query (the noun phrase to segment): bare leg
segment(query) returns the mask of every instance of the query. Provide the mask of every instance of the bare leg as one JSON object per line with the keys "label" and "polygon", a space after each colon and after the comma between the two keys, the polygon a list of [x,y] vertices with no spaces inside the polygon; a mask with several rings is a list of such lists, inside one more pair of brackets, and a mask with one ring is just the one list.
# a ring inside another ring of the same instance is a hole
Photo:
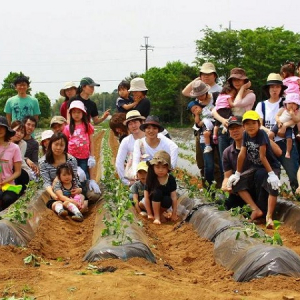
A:
{"label": "bare leg", "polygon": [[287,143],[286,153],[285,156],[286,158],[290,158],[290,153],[292,149],[292,139],[290,138],[288,138],[286,139]]}
{"label": "bare leg", "polygon": [[209,145],[210,145],[210,140],[211,132],[207,130],[203,133],[204,138],[204,142],[206,146]]}
{"label": "bare leg", "polygon": [[277,196],[275,196],[269,195],[268,200],[268,209],[266,219],[266,227],[269,229],[274,229],[274,225],[272,217],[275,209],[277,200]]}
{"label": "bare leg", "polygon": [[243,201],[249,205],[252,210],[252,213],[250,217],[251,220],[254,220],[262,216],[263,214],[263,213],[256,204],[253,200],[251,196],[248,191],[244,190],[238,192],[239,196],[243,199]]}
{"label": "bare leg", "polygon": [[161,210],[161,204],[160,202],[156,202],[152,201],[152,205],[154,213],[154,222],[152,223],[157,224],[161,224],[161,218],[160,220]]}

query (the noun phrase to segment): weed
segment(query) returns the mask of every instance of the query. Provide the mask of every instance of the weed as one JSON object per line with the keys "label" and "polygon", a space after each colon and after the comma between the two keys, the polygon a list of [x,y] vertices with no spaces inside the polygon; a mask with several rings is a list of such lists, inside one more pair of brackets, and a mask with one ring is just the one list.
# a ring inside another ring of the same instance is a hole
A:
{"label": "weed", "polygon": [[39,267],[40,265],[40,257],[37,256],[33,254],[30,254],[30,255],[26,257],[23,259],[24,263],[24,264],[31,265],[35,267]]}

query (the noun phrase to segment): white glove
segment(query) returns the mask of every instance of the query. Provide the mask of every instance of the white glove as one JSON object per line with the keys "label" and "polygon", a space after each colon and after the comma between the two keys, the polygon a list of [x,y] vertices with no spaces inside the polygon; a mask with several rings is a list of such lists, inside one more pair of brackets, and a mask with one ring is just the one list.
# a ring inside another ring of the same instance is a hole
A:
{"label": "white glove", "polygon": [[77,172],[79,179],[80,182],[84,182],[87,178],[85,173],[82,168],[78,166],[77,168]]}
{"label": "white glove", "polygon": [[268,177],[267,182],[272,185],[271,186],[273,190],[278,190],[281,185],[280,183],[280,179],[278,177],[274,172],[275,171],[272,171],[268,173]]}
{"label": "white glove", "polygon": [[232,188],[232,185],[236,185],[240,179],[240,175],[241,173],[237,171],[234,173],[236,174],[232,174],[229,178],[227,182],[227,186],[228,188]]}
{"label": "white glove", "polygon": [[101,192],[99,187],[95,180],[90,180],[89,183],[89,190],[92,191],[92,189],[95,193],[99,193],[100,194]]}
{"label": "white glove", "polygon": [[95,166],[96,165],[96,161],[94,156],[89,156],[88,163],[87,163],[89,168],[91,168]]}

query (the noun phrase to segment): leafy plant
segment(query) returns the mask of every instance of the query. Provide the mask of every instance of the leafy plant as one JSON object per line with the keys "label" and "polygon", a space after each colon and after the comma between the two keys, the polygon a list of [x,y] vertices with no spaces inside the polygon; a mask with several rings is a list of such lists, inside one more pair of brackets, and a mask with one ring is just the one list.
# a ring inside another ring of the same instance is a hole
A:
{"label": "leafy plant", "polygon": [[40,257],[37,256],[33,254],[30,254],[30,255],[26,257],[23,259],[24,263],[24,264],[31,265],[35,267],[39,267],[40,265]]}

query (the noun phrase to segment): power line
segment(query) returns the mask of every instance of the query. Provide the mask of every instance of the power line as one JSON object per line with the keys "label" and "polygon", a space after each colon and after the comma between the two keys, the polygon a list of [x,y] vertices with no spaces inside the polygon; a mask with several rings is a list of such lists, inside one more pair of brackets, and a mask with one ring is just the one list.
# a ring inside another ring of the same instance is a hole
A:
{"label": "power line", "polygon": [[142,48],[139,50],[145,50],[146,55],[145,64],[145,70],[147,73],[148,69],[148,50],[154,51],[153,50],[154,47],[149,45],[148,44],[148,38],[150,37],[146,36],[144,37],[145,39],[145,45],[141,45]]}

